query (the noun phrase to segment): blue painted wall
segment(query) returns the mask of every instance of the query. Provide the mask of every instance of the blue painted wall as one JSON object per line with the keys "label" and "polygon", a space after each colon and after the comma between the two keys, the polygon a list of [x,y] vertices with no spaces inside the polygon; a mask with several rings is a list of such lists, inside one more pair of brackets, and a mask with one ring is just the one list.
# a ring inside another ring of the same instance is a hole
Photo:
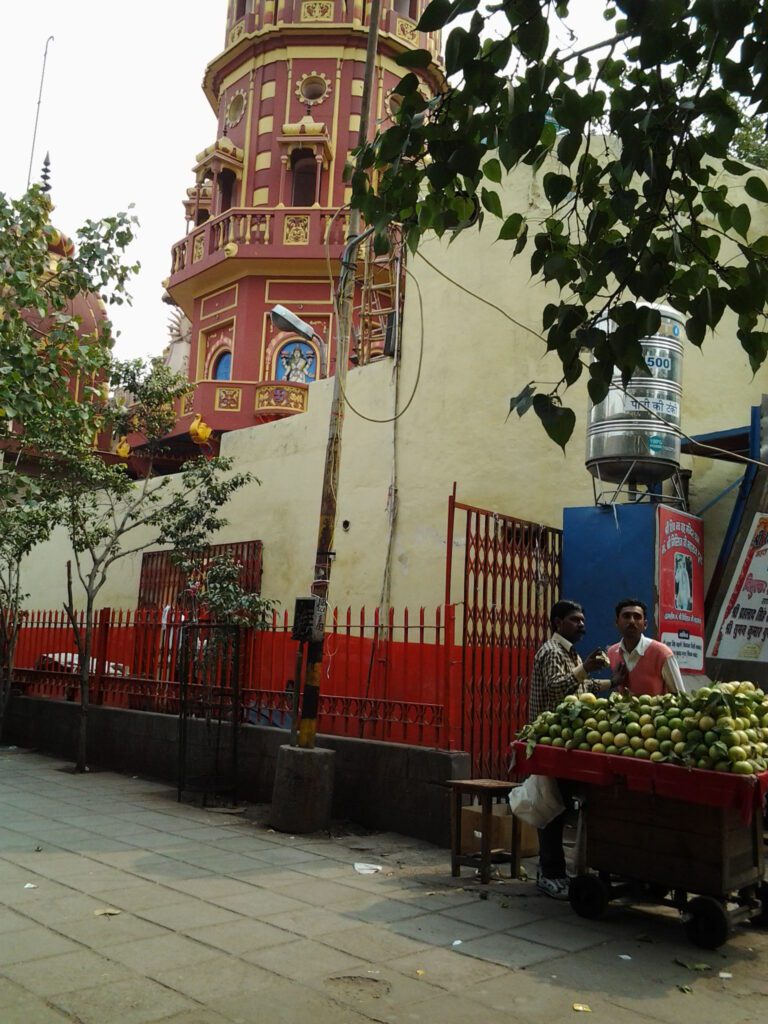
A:
{"label": "blue painted wall", "polygon": [[648,606],[648,636],[656,636],[655,609],[656,600],[655,586],[656,505],[648,503],[563,509],[562,598],[579,602],[584,606],[587,632],[579,647],[582,656],[599,646],[605,647],[619,640],[615,625],[615,604],[624,597],[637,597]]}

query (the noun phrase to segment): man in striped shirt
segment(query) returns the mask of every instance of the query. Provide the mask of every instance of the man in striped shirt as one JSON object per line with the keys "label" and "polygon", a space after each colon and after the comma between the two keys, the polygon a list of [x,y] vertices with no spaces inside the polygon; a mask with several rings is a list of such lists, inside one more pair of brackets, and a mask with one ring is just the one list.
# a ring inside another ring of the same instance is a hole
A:
{"label": "man in striped shirt", "polygon": [[[585,619],[582,606],[575,602],[563,600],[556,603],[551,610],[550,619],[553,632],[551,639],[545,642],[535,655],[529,704],[529,717],[532,721],[545,711],[554,709],[567,695],[587,691],[593,692],[610,689],[610,680],[595,682],[589,680],[588,674],[606,666],[608,662],[605,652],[598,648],[583,661],[573,646],[585,635]],[[540,852],[537,886],[542,892],[556,899],[568,899],[569,883],[567,877],[562,837],[565,815],[564,811],[538,832]],[[560,786],[565,799],[569,794],[569,787],[561,782]]]}

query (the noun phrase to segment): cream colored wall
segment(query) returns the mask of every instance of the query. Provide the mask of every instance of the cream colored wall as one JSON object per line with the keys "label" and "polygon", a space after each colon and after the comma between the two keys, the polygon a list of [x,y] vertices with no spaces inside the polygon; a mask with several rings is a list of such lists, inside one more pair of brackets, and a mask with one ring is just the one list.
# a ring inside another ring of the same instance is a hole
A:
{"label": "cream colored wall", "polygon": [[[587,397],[582,381],[567,395],[578,419],[566,456],[548,440],[533,412],[507,420],[509,399],[529,381],[556,381],[559,361],[545,355],[545,343],[443,279],[418,256],[409,261],[399,408],[407,401],[417,376],[422,331],[416,285],[420,288],[424,307],[423,358],[414,401],[394,426],[390,423],[369,423],[347,410],[343,438],[331,604],[376,606],[380,599],[388,539],[387,504],[395,450],[399,507],[392,557],[391,605],[434,608],[444,596],[447,501],[455,480],[460,501],[559,527],[564,506],[590,505],[593,500],[592,481],[584,466]],[[235,497],[226,516],[232,521],[216,541],[260,539],[265,543],[263,592],[292,610],[294,597],[308,593],[314,557],[332,380],[313,383],[306,414],[232,433],[223,439],[222,453],[235,456],[238,469],[250,469],[262,482]],[[433,239],[423,243],[422,253],[461,285],[506,310],[516,320],[537,330],[543,303],[556,297],[558,291],[530,281],[526,255],[510,260],[508,243],[495,244],[499,223],[489,216],[482,232],[466,231],[452,245]],[[730,318],[724,318],[716,337],[706,339],[703,354],[688,344],[685,349],[683,427],[690,435],[744,424],[766,385],[764,371],[753,379]],[[393,362],[386,360],[349,372],[347,393],[352,404],[368,417],[387,418],[393,414]],[[24,578],[32,607],[60,605],[66,546],[59,539],[36,550]],[[741,473],[735,466],[696,458],[691,483],[692,511],[698,511]],[[505,212],[526,211],[534,218],[544,215],[538,183],[523,169],[504,192]],[[138,589],[139,559],[115,572],[102,593],[100,604],[133,607]],[[714,563],[733,502],[734,492],[705,515],[708,572]],[[454,554],[460,572],[464,538],[458,537]]]}

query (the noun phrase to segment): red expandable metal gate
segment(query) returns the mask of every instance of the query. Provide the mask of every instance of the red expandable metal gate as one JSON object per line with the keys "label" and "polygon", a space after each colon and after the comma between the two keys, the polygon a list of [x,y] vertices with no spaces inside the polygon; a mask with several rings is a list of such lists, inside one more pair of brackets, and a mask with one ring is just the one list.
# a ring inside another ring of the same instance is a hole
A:
{"label": "red expandable metal gate", "polygon": [[562,531],[456,501],[455,489],[449,500],[446,584],[446,605],[451,601],[453,548],[464,542],[463,595],[460,619],[462,623],[461,650],[461,746],[471,754],[473,777],[506,778],[509,744],[526,720],[528,697],[534,654],[549,635],[548,617],[551,606],[559,598]]}

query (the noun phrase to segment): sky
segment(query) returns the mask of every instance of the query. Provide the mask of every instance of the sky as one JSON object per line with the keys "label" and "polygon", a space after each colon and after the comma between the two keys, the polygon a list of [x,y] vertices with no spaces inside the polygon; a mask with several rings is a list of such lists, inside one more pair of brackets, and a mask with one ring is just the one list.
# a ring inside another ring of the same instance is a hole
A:
{"label": "sky", "polygon": [[[0,191],[13,197],[21,195],[26,187],[46,37],[50,37],[31,180],[38,180],[45,153],[50,152],[54,224],[71,237],[85,220],[109,216],[133,204],[140,221],[139,235],[129,255],[143,266],[131,286],[133,306],[111,307],[110,314],[118,334],[116,354],[124,358],[159,354],[167,343],[170,307],[162,302],[162,280],[169,275],[171,246],[186,233],[182,205],[186,189],[193,184],[194,156],[215,140],[216,119],[200,87],[205,67],[224,47],[227,0],[132,0],[131,4],[107,0],[44,0],[22,3],[0,2],[0,136],[4,158],[0,164]],[[572,8],[582,8],[582,15],[574,21],[585,44],[607,33],[599,0],[572,0]]]}
{"label": "sky", "polygon": [[110,313],[119,335],[115,352],[123,358],[159,354],[166,344],[170,307],[162,302],[162,280],[169,275],[171,245],[186,233],[182,203],[186,188],[193,184],[194,155],[215,140],[216,119],[200,87],[206,64],[223,49],[227,0],[132,0],[131,4],[107,0],[37,0],[33,3],[6,3],[0,3],[0,135],[3,157],[0,163],[0,191],[16,198],[26,189],[44,49],[48,35],[55,36],[49,47],[31,180],[38,180],[45,152],[50,151],[54,224],[70,236],[86,220],[108,216],[133,204],[141,225],[130,257],[141,262],[142,270],[132,283],[133,307],[112,307]]}

